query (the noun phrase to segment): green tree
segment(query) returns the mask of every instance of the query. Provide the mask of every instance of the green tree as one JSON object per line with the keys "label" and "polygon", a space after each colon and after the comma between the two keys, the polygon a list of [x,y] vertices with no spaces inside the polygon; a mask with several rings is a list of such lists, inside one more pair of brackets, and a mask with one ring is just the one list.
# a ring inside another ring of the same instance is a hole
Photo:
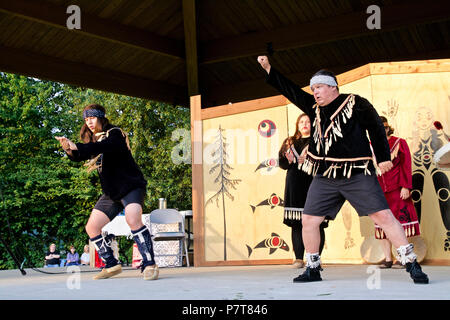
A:
{"label": "green tree", "polygon": [[[90,89],[72,88],[71,95],[77,114],[81,117],[82,109],[90,103],[99,103],[105,107],[107,117],[111,123],[118,126],[128,133],[132,152],[134,158],[142,170],[144,175],[148,182],[147,195],[144,211],[148,213],[158,207],[158,198],[164,197],[168,199],[168,206],[182,210],[191,208],[191,169],[190,162],[177,164],[173,163],[171,156],[173,148],[184,141],[178,140],[172,141],[172,133],[177,129],[183,129],[187,131],[190,127],[190,114],[189,109],[182,107],[121,95]],[[190,149],[190,139],[187,144]]]}
{"label": "green tree", "polygon": [[[0,219],[2,226],[2,236],[9,244],[12,250],[20,252],[28,258],[31,265],[42,266],[44,259],[44,249],[53,241],[60,247],[61,241],[66,244],[80,245],[86,217],[98,191],[90,182],[91,178],[87,173],[79,170],[64,157],[54,138],[55,134],[73,135],[73,124],[75,120],[62,85],[55,83],[0,72],[0,187],[2,191],[2,212]],[[0,268],[14,268],[12,261],[1,251]],[[5,227],[9,225],[11,230]]]}
{"label": "green tree", "polygon": [[[81,115],[84,106],[91,103],[104,104],[111,122],[128,132],[133,155],[148,181],[147,196],[143,213],[148,213],[157,207],[157,198],[164,197],[168,199],[168,206],[183,209],[191,208],[191,163],[174,164],[171,157],[173,150],[182,141],[172,141],[172,133],[177,129],[189,130],[189,109],[90,89],[81,88],[0,72],[0,186],[3,197],[0,221],[2,225],[1,236],[7,240],[12,250],[22,252],[28,259],[26,266],[42,266],[45,250],[52,241],[61,249],[66,249],[72,243],[80,252],[87,239],[84,227],[91,211],[101,192],[96,171],[88,174],[82,164],[71,162],[60,149],[54,135],[65,135],[75,142],[79,141],[79,131],[83,123]],[[13,262],[0,245],[0,269],[15,268]],[[131,258],[131,242],[121,241],[121,247]],[[8,224],[12,232],[12,236],[9,231]],[[189,141],[184,142],[190,147]]]}

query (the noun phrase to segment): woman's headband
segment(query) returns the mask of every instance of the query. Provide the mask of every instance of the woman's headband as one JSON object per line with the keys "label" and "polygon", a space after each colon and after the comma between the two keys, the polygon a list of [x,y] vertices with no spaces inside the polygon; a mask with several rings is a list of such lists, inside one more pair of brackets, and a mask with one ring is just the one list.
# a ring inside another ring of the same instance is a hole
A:
{"label": "woman's headband", "polygon": [[331,86],[338,86],[336,81],[333,77],[326,75],[316,75],[312,77],[310,81],[310,88],[315,84],[321,83],[319,84],[325,84]]}
{"label": "woman's headband", "polygon": [[83,119],[90,117],[105,118],[105,113],[103,111],[96,109],[88,109],[83,111]]}

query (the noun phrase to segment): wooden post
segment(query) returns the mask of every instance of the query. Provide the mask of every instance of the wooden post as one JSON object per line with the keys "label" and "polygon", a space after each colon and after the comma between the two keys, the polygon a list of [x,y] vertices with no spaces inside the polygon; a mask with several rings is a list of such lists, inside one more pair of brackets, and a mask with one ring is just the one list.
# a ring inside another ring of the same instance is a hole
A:
{"label": "wooden post", "polygon": [[203,152],[201,108],[201,95],[190,97],[191,123],[191,148],[192,170],[192,200],[193,222],[194,248],[194,266],[199,266],[203,264],[205,252],[204,251],[204,228],[203,224],[204,220],[204,215],[203,176],[203,168],[202,164]]}

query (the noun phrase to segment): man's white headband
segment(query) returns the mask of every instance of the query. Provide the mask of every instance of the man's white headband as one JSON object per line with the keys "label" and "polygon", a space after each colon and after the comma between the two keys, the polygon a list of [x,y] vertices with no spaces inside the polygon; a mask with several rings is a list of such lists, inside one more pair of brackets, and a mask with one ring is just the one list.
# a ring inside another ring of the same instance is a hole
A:
{"label": "man's white headband", "polygon": [[310,81],[310,88],[315,84],[321,83],[319,84],[325,84],[331,86],[338,86],[337,83],[333,77],[326,75],[316,75],[312,77]]}

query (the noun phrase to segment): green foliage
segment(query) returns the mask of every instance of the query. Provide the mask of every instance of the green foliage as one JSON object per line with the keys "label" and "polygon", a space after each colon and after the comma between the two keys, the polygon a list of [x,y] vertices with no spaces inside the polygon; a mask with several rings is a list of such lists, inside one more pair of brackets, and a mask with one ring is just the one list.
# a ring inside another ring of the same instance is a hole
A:
{"label": "green foliage", "polygon": [[[191,168],[189,163],[173,164],[171,157],[172,149],[181,141],[171,141],[172,132],[176,129],[189,129],[189,109],[89,89],[77,88],[57,83],[4,73],[0,73],[0,185],[2,196],[0,222],[2,227],[0,235],[9,245],[11,249],[27,257],[26,267],[43,265],[44,255],[50,243],[55,242],[60,250],[67,250],[72,243],[80,254],[88,238],[84,229],[90,213],[101,192],[96,171],[88,174],[82,164],[71,162],[62,151],[54,135],[65,135],[75,142],[79,141],[79,131],[83,123],[81,112],[85,105],[95,103],[105,106],[109,120],[129,134],[131,148],[136,161],[141,168],[148,182],[147,197],[143,213],[147,213],[157,207],[157,198],[164,197],[168,199],[168,206],[182,210],[191,208]],[[0,269],[14,268],[14,263],[0,244]],[[124,241],[120,248],[130,254],[131,243]],[[8,223],[12,232],[7,227]]]}
{"label": "green foliage", "polygon": [[77,109],[76,113],[80,115],[85,105],[96,102],[103,105],[106,109],[106,114],[111,123],[118,126],[128,133],[133,156],[148,182],[147,196],[144,212],[149,212],[158,206],[158,198],[163,197],[168,199],[168,206],[182,210],[191,208],[191,164],[174,164],[171,158],[172,149],[181,141],[172,141],[172,132],[176,129],[182,129],[189,130],[190,124],[189,109],[161,103],[89,89],[85,90],[75,88],[71,94]]}

